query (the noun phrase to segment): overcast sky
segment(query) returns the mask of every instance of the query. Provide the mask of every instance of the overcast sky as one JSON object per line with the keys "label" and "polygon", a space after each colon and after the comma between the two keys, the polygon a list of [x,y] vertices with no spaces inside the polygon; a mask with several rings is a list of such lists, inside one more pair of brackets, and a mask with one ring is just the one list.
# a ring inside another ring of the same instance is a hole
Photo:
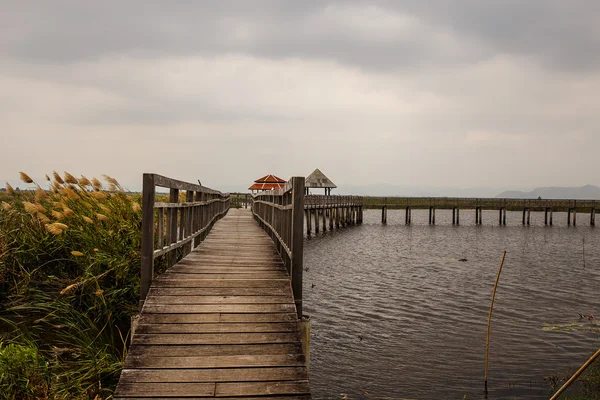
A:
{"label": "overcast sky", "polygon": [[105,172],[132,189],[140,188],[142,172],[154,172],[220,189],[245,189],[257,178],[270,172],[282,177],[305,176],[318,167],[340,186],[378,184],[458,188],[462,187],[529,188],[544,186],[600,185],[600,2],[568,0],[360,1],[68,1],[0,1],[0,182],[15,182],[21,169],[39,180],[54,170],[95,177]]}

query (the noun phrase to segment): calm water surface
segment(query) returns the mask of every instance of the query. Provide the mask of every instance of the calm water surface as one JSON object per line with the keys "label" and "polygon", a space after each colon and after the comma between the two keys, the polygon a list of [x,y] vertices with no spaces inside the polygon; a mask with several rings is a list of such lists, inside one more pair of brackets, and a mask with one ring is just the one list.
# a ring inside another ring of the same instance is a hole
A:
{"label": "calm water surface", "polygon": [[[314,399],[337,399],[344,393],[351,399],[483,399],[486,324],[491,293],[504,248],[508,251],[494,307],[490,353],[489,399],[541,399],[549,397],[549,384],[543,377],[575,371],[599,347],[600,341],[588,320],[580,320],[577,314],[600,314],[598,287],[600,280],[600,228],[589,228],[589,215],[578,214],[578,227],[566,227],[566,213],[554,213],[554,227],[543,227],[543,213],[532,213],[531,227],[521,227],[522,212],[508,212],[508,227],[497,227],[498,212],[484,211],[484,226],[474,226],[474,211],[461,211],[461,227],[451,226],[451,210],[437,210],[437,226],[427,226],[428,210],[413,210],[413,226],[404,226],[404,211],[388,210],[388,225],[380,225],[381,211],[365,211],[364,225],[316,235],[305,240],[304,307],[312,319],[311,354],[311,385]],[[565,325],[574,322],[581,325],[576,331],[544,330],[545,326]]]}

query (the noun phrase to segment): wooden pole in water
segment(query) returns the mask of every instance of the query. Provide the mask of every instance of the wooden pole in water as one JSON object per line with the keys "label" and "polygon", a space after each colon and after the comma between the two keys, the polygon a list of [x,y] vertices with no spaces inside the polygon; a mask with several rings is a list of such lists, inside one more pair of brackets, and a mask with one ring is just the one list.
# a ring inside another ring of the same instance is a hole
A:
{"label": "wooden pole in water", "polygon": [[600,348],[589,360],[584,363],[580,369],[549,399],[551,400],[555,400],[577,379],[594,360],[600,356]]}
{"label": "wooden pole in water", "polygon": [[485,371],[485,392],[487,395],[488,389],[487,390],[488,377],[489,352],[491,320],[493,310],[493,306],[496,292],[500,276],[505,259],[506,253],[505,249],[502,259],[497,275],[495,283],[493,290],[488,318],[486,345]]}

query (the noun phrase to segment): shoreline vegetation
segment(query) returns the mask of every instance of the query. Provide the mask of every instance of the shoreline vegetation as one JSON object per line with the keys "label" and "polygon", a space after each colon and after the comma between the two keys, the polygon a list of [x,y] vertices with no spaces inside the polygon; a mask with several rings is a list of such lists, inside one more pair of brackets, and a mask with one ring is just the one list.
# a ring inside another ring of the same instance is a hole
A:
{"label": "shoreline vegetation", "polygon": [[26,174],[21,172],[21,179],[35,189],[16,192],[8,185],[6,194],[0,201],[0,397],[8,399],[105,399],[111,396],[121,371],[130,330],[131,316],[137,312],[139,289],[141,205],[139,196],[126,194],[114,178],[103,175],[104,184],[97,179],[77,178],[67,172],[62,177],[55,172],[46,176],[48,188],[44,189]]}

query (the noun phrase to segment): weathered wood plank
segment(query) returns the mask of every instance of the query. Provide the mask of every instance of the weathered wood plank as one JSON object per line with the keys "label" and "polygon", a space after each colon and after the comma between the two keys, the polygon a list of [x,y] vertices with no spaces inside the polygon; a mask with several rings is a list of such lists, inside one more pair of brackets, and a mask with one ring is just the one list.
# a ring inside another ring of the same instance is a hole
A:
{"label": "weathered wood plank", "polygon": [[[220,368],[211,367],[200,357],[153,357],[142,359],[133,356],[129,364],[137,368],[145,368],[141,370],[127,369],[122,370],[121,378],[125,383],[136,382],[148,383],[157,382],[171,383],[198,382],[202,383],[217,382],[277,381],[290,381],[307,379],[306,369],[301,367],[280,367]],[[147,370],[154,367],[154,370]]]}
{"label": "weathered wood plank", "polygon": [[289,296],[289,289],[281,287],[271,288],[273,287],[243,288],[200,288],[178,287],[155,287],[150,289],[150,295],[165,296],[198,296],[202,295],[209,296]]}
{"label": "weathered wood plank", "polygon": [[228,396],[261,395],[265,396],[270,395],[293,394],[309,394],[310,392],[308,381],[286,382],[249,382],[227,383],[217,383],[215,396],[218,397]]}
{"label": "weathered wood plank", "polygon": [[151,397],[164,396],[201,396],[206,397],[215,395],[215,383],[179,383],[170,385],[166,385],[160,383],[119,382],[115,395],[116,398],[122,397],[141,396]]}
{"label": "weathered wood plank", "polygon": [[301,343],[278,343],[276,344],[239,344],[217,345],[174,345],[168,346],[140,345],[132,346],[129,355],[136,356],[180,357],[195,356],[215,356],[248,355],[283,355],[287,354],[292,355],[302,354]]}
{"label": "weathered wood plank", "polygon": [[149,304],[160,304],[164,305],[175,304],[243,304],[289,304],[293,301],[287,296],[207,296],[196,296],[192,295],[186,296],[163,296],[155,295],[149,300]]}
{"label": "weathered wood plank", "polygon": [[298,328],[297,323],[213,323],[204,323],[200,324],[192,323],[183,323],[175,324],[171,323],[153,324],[141,323],[136,330],[136,334],[169,333],[260,333],[285,332],[295,332]]}
{"label": "weathered wood plank", "polygon": [[143,308],[143,312],[148,313],[166,313],[170,314],[181,313],[213,313],[217,312],[222,313],[282,313],[295,312],[295,304],[209,304],[157,304],[152,298],[148,298]]}
{"label": "weathered wood plank", "polygon": [[[252,397],[245,396],[241,397],[219,397],[219,400],[309,400],[311,399],[310,395],[285,395],[281,396],[273,396],[263,397],[265,396],[256,397],[252,396]],[[157,397],[153,396],[151,397],[114,397],[115,400],[121,399],[134,400],[198,400],[204,400],[208,397]]]}
{"label": "weathered wood plank", "polygon": [[187,345],[196,344],[200,345],[207,344],[258,344],[281,343],[296,343],[300,341],[300,337],[298,332],[286,332],[282,333],[222,333],[218,334],[212,333],[160,334],[135,334],[131,343],[134,345],[144,344],[149,345],[176,345],[180,344]]}
{"label": "weathered wood plank", "polygon": [[[258,355],[209,356],[195,357],[191,356],[181,357],[169,357],[151,356],[147,354],[128,357],[122,375],[127,381],[150,382],[200,382],[195,374],[186,369],[182,370],[172,368],[236,368],[275,367],[304,367],[306,362],[304,354]],[[301,371],[306,372],[304,368],[300,368]],[[147,370],[151,368],[159,370]]]}
{"label": "weathered wood plank", "polygon": [[153,280],[152,285],[154,287],[227,287],[232,288],[236,287],[245,288],[288,288],[291,284],[289,279],[212,279],[182,276],[177,276],[171,275],[167,277],[161,276]]}
{"label": "weathered wood plank", "polygon": [[204,314],[200,313],[176,314],[157,314],[143,313],[140,318],[140,324],[151,324],[155,323],[159,324],[172,323],[170,324],[189,323],[214,323],[218,322],[223,324],[228,323],[286,323],[297,322],[297,317],[295,313],[269,313],[257,314],[249,313],[245,314],[227,313],[216,314],[210,313]]}

